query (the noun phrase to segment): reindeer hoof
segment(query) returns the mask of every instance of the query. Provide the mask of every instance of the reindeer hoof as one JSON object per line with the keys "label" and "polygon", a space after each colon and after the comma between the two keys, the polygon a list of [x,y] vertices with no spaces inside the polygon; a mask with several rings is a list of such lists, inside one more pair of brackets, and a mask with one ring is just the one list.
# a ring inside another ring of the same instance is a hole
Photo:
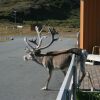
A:
{"label": "reindeer hoof", "polygon": [[48,88],[46,86],[41,89],[42,90],[48,90]]}

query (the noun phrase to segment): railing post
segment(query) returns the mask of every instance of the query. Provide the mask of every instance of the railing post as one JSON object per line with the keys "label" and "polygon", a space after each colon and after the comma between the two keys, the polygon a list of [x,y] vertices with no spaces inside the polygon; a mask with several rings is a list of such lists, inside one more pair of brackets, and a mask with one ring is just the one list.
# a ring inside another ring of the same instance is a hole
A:
{"label": "railing post", "polygon": [[[77,83],[77,70],[76,65],[77,61],[78,60],[76,60],[73,66],[73,100],[76,100],[76,95]],[[77,59],[77,57],[75,58]]]}
{"label": "railing post", "polygon": [[75,54],[73,54],[71,62],[66,75],[64,80],[60,89],[57,97],[56,100],[76,100],[76,87],[77,81],[76,78],[77,80],[76,75],[77,77],[76,72],[76,68],[75,64],[76,66],[75,62],[76,64]]}

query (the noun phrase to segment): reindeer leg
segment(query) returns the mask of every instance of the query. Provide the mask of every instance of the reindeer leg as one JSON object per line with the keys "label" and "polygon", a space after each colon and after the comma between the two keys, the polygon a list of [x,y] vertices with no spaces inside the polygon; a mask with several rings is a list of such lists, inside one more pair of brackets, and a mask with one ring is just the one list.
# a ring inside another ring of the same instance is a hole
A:
{"label": "reindeer leg", "polygon": [[49,74],[46,84],[42,89],[43,90],[48,90],[48,85],[50,81],[52,73],[52,71],[49,71]]}
{"label": "reindeer leg", "polygon": [[83,80],[86,74],[87,73],[82,73],[81,79],[79,80],[78,87],[80,87],[81,83]]}
{"label": "reindeer leg", "polygon": [[91,77],[90,73],[88,71],[86,75],[90,81],[92,88],[91,86],[91,91],[95,90]]}
{"label": "reindeer leg", "polygon": [[[82,58],[80,61],[80,69],[82,73],[82,75],[79,81],[78,86],[79,88],[81,84],[81,83],[83,80],[86,74],[85,69],[85,60]],[[83,60],[82,61],[82,59],[83,59]]]}

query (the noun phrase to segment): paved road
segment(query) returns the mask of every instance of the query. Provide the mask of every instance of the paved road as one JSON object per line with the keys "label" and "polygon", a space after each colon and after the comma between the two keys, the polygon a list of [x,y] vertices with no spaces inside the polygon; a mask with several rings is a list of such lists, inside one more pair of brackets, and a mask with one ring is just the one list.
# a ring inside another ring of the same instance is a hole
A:
{"label": "paved road", "polygon": [[[48,74],[44,68],[39,65],[35,63],[30,61],[28,62],[24,62],[22,58],[25,52],[24,51],[25,43],[23,42],[23,38],[15,38],[15,40],[7,42],[1,43],[0,44],[0,100],[55,100],[60,87],[64,77],[61,71],[55,71],[55,73],[53,73],[53,77],[52,78],[49,86],[50,90],[48,91],[44,91],[40,90],[43,86],[47,77]],[[56,43],[49,48],[49,49],[54,50],[62,49],[66,48],[70,48],[73,47],[77,40],[69,38],[71,39],[64,39],[61,41],[56,42]],[[48,52],[48,49],[47,50]]]}

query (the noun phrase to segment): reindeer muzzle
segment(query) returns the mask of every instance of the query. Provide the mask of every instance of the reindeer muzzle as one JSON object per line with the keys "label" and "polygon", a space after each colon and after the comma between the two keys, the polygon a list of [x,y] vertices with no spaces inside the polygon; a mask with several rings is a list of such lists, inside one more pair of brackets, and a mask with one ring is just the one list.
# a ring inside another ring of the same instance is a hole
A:
{"label": "reindeer muzzle", "polygon": [[28,54],[28,55],[23,56],[24,61],[32,60],[32,56]]}

